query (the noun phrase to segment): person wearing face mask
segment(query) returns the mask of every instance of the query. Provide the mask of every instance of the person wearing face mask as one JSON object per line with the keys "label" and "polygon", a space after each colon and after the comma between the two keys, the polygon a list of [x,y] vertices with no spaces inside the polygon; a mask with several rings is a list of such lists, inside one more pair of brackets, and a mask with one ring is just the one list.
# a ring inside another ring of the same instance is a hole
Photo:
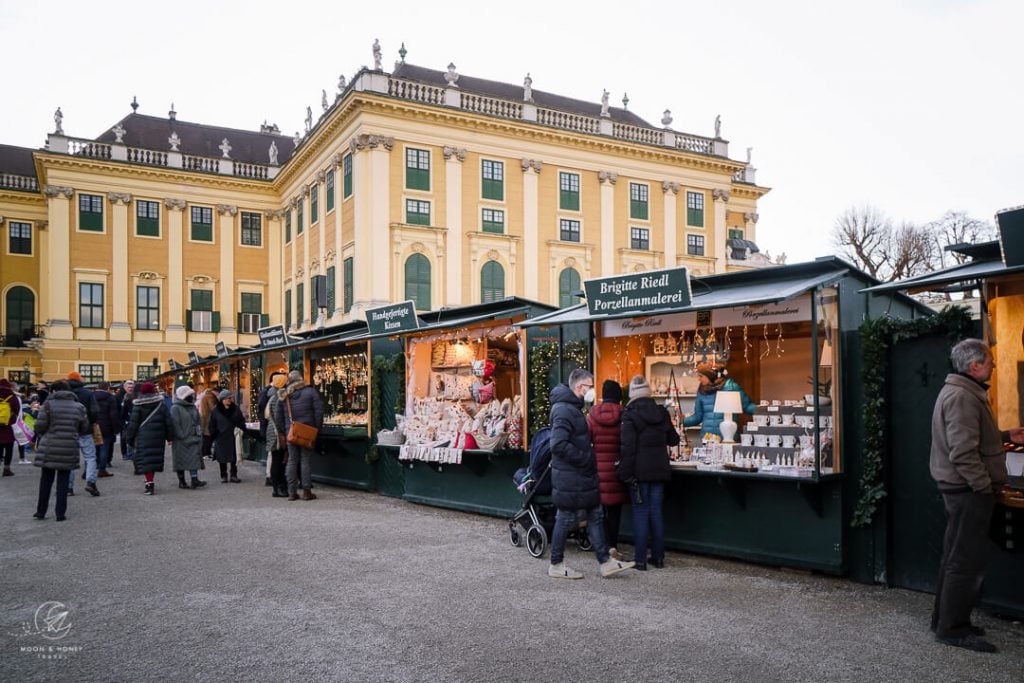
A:
{"label": "person wearing face mask", "polygon": [[[177,472],[180,489],[196,489],[206,485],[206,482],[200,480],[198,474],[202,463],[200,449],[202,441],[202,428],[198,409],[195,404],[195,393],[191,387],[184,385],[177,388],[171,410],[171,425],[173,433],[172,454],[173,469]],[[187,469],[191,474],[191,485],[186,482],[185,473]]]}
{"label": "person wearing face mask", "polygon": [[588,534],[600,567],[602,577],[609,577],[634,566],[634,562],[624,562],[611,558],[605,540],[596,460],[586,419],[582,411],[585,402],[593,402],[595,395],[593,373],[579,367],[570,373],[567,384],[559,384],[550,393],[551,408],[552,498],[557,511],[555,525],[552,536],[550,565],[547,573],[551,578],[582,579],[583,574],[567,566],[564,561],[565,544],[569,532],[577,523],[579,517],[586,518]]}

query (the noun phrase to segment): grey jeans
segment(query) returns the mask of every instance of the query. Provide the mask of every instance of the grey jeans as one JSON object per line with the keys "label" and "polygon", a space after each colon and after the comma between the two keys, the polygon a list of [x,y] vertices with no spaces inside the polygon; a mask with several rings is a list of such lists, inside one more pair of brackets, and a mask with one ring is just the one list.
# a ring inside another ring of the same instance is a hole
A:
{"label": "grey jeans", "polygon": [[970,618],[972,610],[978,602],[990,551],[989,528],[994,505],[994,496],[990,493],[965,492],[961,493],[942,493],[947,515],[947,525],[944,538],[943,554],[936,585],[935,598],[931,626],[938,636],[953,638],[968,634],[971,623]]}
{"label": "grey jeans", "polygon": [[311,461],[314,450],[303,448],[294,444],[288,443],[288,461],[286,467],[286,477],[289,493],[295,493],[300,488],[299,475],[298,471],[301,457],[301,488],[308,489],[312,488],[311,477]]}

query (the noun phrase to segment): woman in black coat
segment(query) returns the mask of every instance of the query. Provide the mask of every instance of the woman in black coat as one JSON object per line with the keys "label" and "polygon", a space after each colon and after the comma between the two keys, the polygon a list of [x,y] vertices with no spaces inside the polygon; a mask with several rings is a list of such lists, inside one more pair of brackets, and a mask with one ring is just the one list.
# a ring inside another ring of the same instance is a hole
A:
{"label": "woman in black coat", "polygon": [[222,484],[229,481],[228,469],[230,466],[230,481],[234,483],[240,483],[237,473],[237,455],[234,428],[245,429],[245,420],[239,408],[234,402],[231,392],[225,389],[219,393],[217,406],[210,412],[208,427],[213,443],[214,455],[220,466]]}
{"label": "woman in black coat", "polygon": [[154,473],[163,471],[165,458],[166,444],[174,438],[169,411],[153,383],[147,382],[142,384],[133,402],[131,415],[126,432],[127,443],[135,450],[133,455],[135,473],[145,475],[145,493],[152,496],[155,490]]}
{"label": "woman in black coat", "polygon": [[629,388],[630,400],[622,414],[620,476],[629,486],[632,504],[636,569],[646,571],[648,536],[650,532],[651,550],[650,564],[658,569],[664,566],[664,526],[662,509],[665,483],[671,480],[668,447],[678,445],[679,436],[666,409],[651,398],[651,390],[644,377],[638,375],[632,379]]}

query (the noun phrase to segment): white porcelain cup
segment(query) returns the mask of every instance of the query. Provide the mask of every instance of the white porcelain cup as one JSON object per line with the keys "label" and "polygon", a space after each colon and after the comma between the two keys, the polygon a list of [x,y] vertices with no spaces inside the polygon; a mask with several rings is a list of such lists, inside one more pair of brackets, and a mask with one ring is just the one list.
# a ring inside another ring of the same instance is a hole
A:
{"label": "white porcelain cup", "polygon": [[792,435],[783,435],[781,442],[782,447],[787,448],[794,448],[796,443],[796,437]]}
{"label": "white porcelain cup", "polygon": [[782,414],[773,414],[769,416],[771,426],[780,426],[782,423]]}
{"label": "white porcelain cup", "polygon": [[767,400],[761,400],[759,403],[760,406],[767,406],[769,405],[769,401]]}
{"label": "white porcelain cup", "polygon": [[754,421],[756,425],[761,426],[768,426],[768,415],[764,414],[755,414],[754,417]]}
{"label": "white porcelain cup", "polygon": [[744,432],[740,435],[741,441],[741,446],[751,446],[753,442],[753,434]]}
{"label": "white porcelain cup", "polygon": [[782,405],[782,401],[777,399],[776,400],[772,400],[771,405],[774,406],[780,406]]}
{"label": "white porcelain cup", "polygon": [[781,436],[777,435],[769,435],[767,438],[767,444],[769,447],[778,448],[781,444]]}
{"label": "white porcelain cup", "polygon": [[753,436],[753,445],[756,447],[767,447],[768,443],[768,439],[767,435],[758,434]]}
{"label": "white porcelain cup", "polygon": [[812,437],[808,435],[802,435],[799,437],[799,441],[801,448],[807,448],[811,446],[813,442]]}
{"label": "white porcelain cup", "polygon": [[782,425],[789,426],[794,424],[794,420],[795,416],[793,413],[786,413],[782,415]]}

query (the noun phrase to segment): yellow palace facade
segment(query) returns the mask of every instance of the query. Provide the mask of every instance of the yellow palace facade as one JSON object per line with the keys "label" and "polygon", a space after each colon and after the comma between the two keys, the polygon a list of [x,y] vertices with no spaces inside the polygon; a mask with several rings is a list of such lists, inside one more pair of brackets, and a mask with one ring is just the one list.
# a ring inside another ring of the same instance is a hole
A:
{"label": "yellow palace facade", "polygon": [[308,108],[304,135],[285,136],[274,125],[246,131],[180,121],[174,111],[158,118],[133,111],[95,139],[66,135],[59,109],[45,148],[36,150],[0,145],[0,233],[5,244],[0,268],[1,372],[10,379],[54,379],[76,369],[89,381],[146,377],[171,357],[183,363],[189,352],[211,355],[215,343],[255,346],[259,327],[280,323],[299,333],[360,318],[367,307],[411,298],[423,310],[518,296],[559,305],[570,305],[585,278],[685,264],[697,275],[768,265],[756,246],[757,200],[769,190],[755,184],[751,162],[729,159],[728,143],[717,134],[707,137],[672,131],[669,111],[656,128],[626,109],[585,102],[535,90],[528,76],[522,86],[502,83],[400,63],[389,73],[376,66],[362,69],[328,102],[325,92],[318,120]]}

